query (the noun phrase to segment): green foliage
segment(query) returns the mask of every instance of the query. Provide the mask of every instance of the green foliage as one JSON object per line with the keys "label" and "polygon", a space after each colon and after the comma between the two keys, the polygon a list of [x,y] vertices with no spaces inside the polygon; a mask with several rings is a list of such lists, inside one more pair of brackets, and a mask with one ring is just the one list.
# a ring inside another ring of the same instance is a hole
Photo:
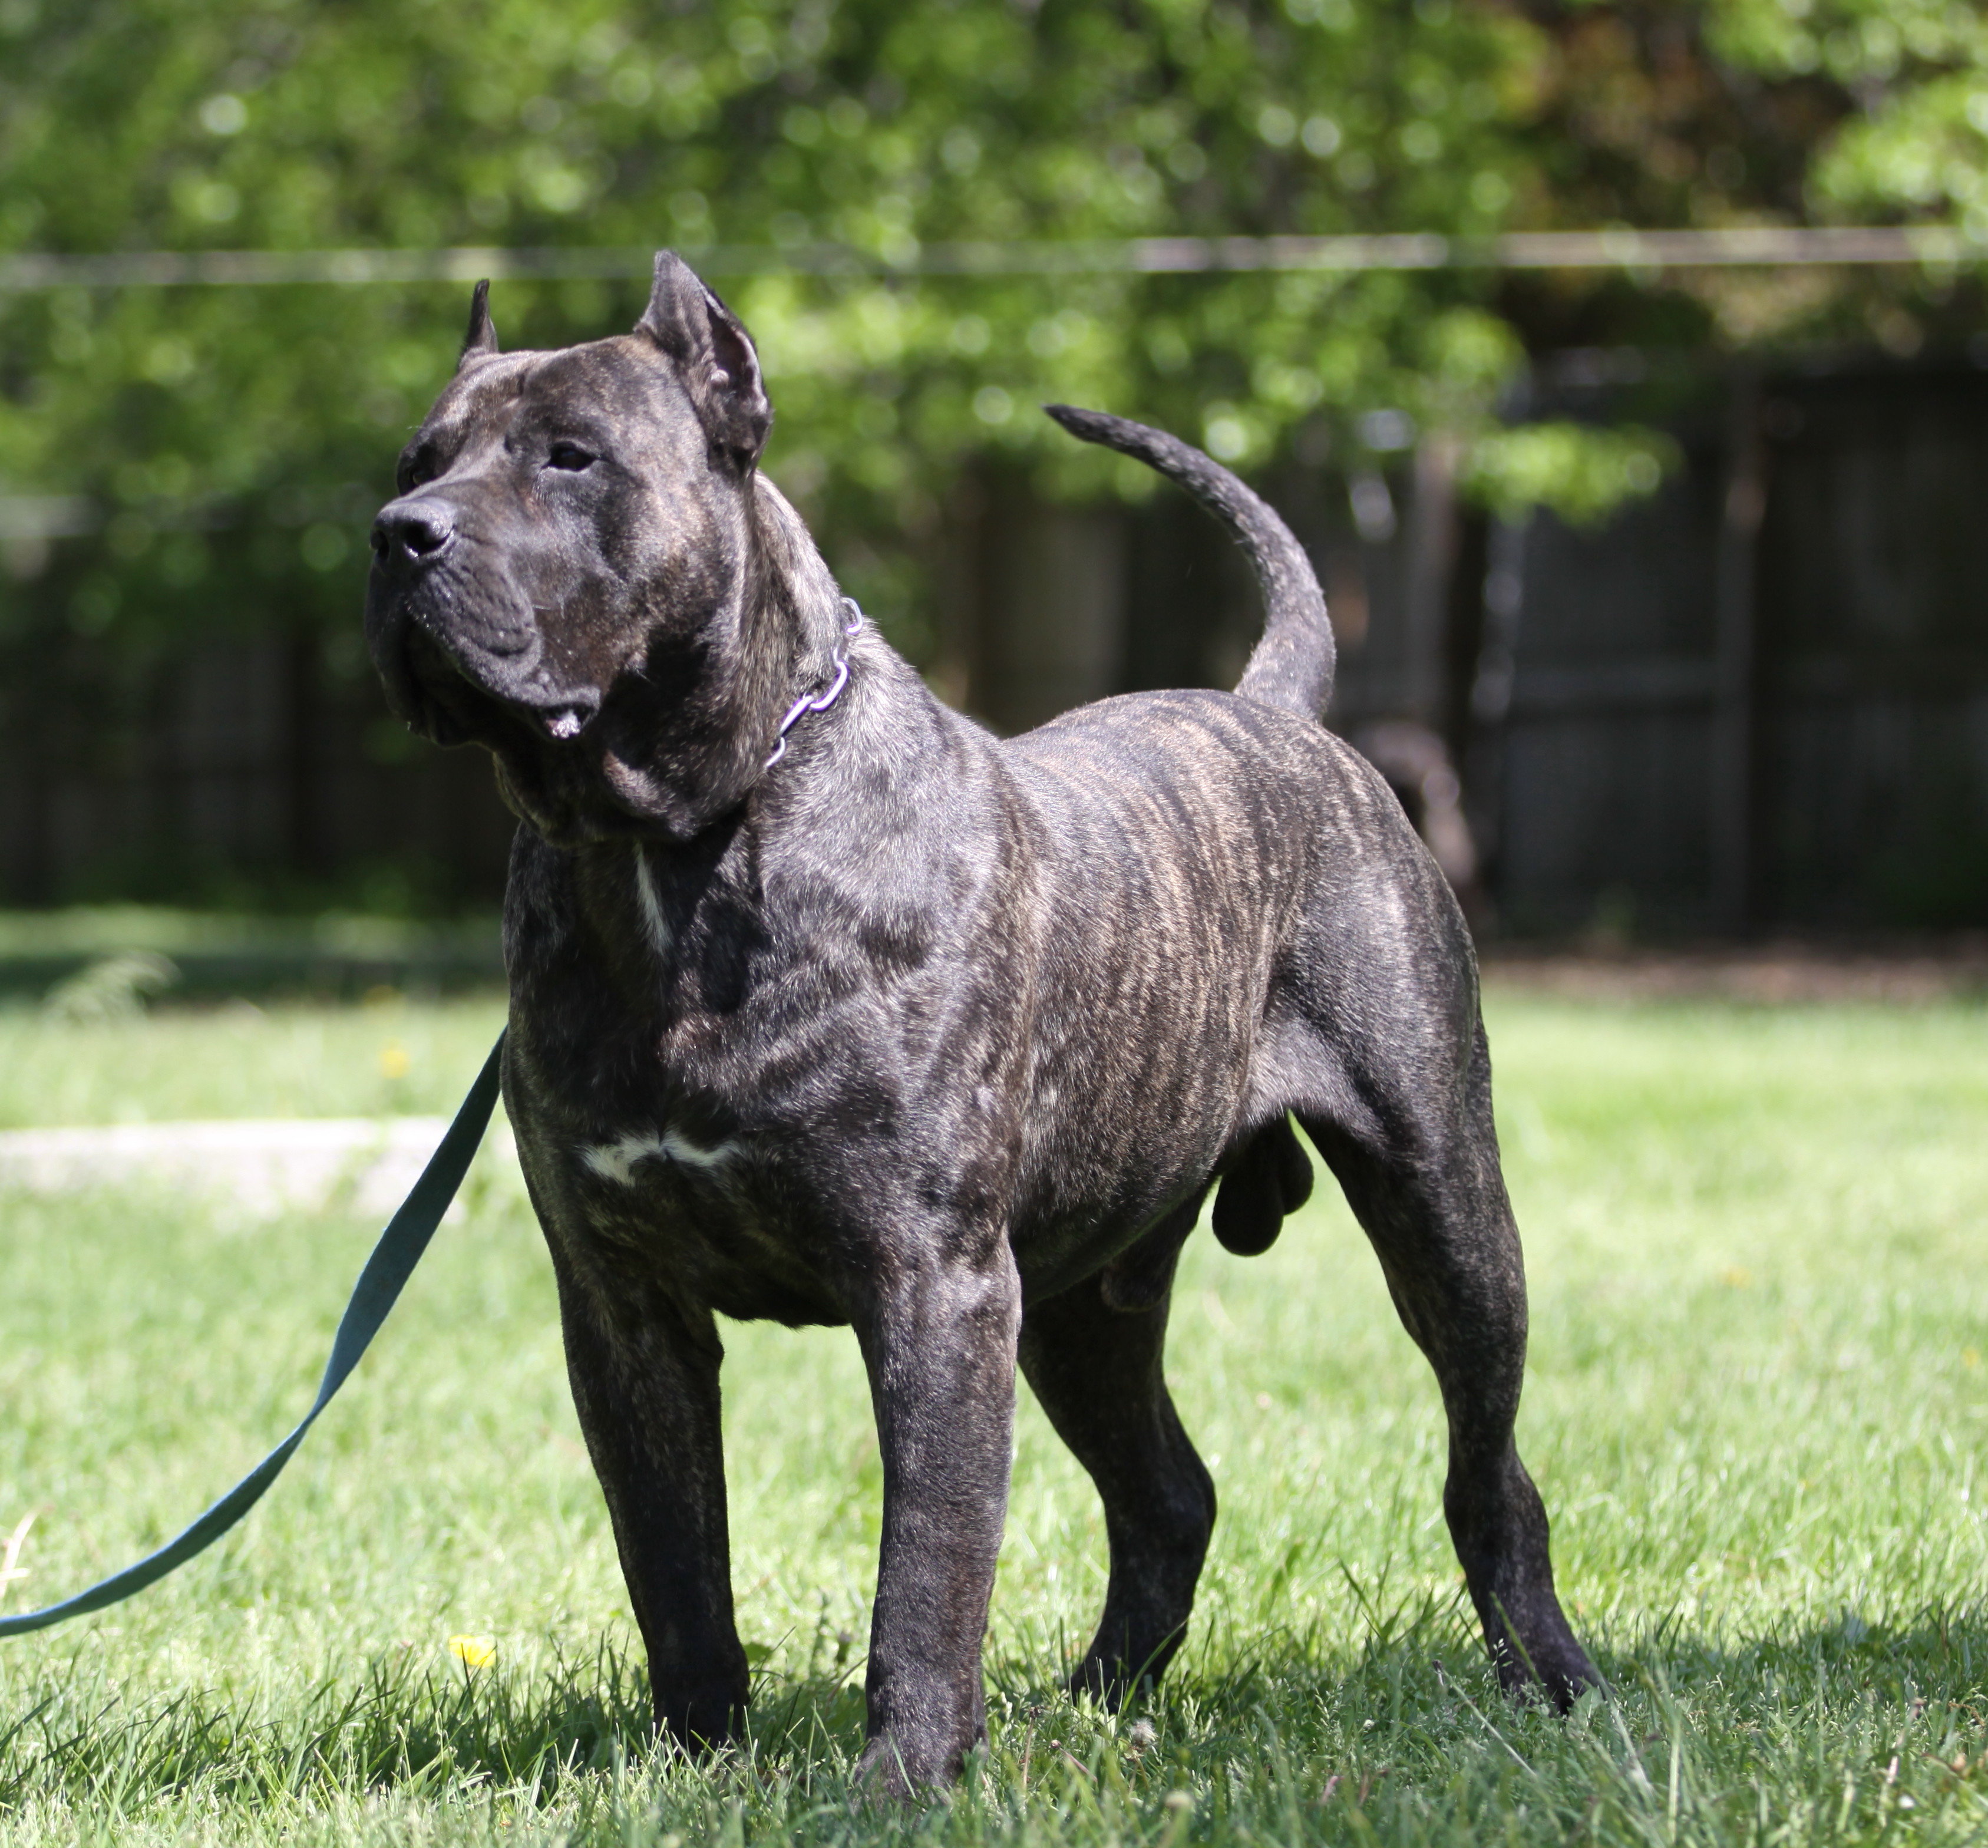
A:
{"label": "green foliage", "polygon": [[[1533,35],[1499,13],[1445,8],[1438,29],[1400,9],[1158,3],[1129,8],[722,3],[661,17],[620,0],[313,8],[225,0],[192,19],[164,0],[103,0],[40,17],[19,5],[0,121],[1,245],[53,249],[517,243],[844,242],[889,260],[931,240],[1394,228],[1496,229],[1519,154],[1508,98]],[[1192,432],[1237,406],[1232,460],[1260,461],[1300,418],[1319,413],[1347,432],[1370,408],[1481,421],[1517,350],[1496,322],[1445,338],[1425,384],[1429,316],[1483,294],[1483,283],[1293,278],[1063,278],[948,283],[775,277],[731,290],[761,340],[783,417],[771,466],[806,495],[830,481],[864,511],[916,527],[931,518],[934,469],[980,447],[1055,452],[1059,479],[1095,486],[1110,467],[1050,433],[1033,408],[1051,396],[1134,408]],[[59,293],[8,310],[19,386],[6,426],[12,474],[42,490],[106,493],[123,511],[110,549],[136,559],[196,509],[255,503],[308,571],[336,568],[398,439],[446,375],[462,291],[314,289]],[[512,337],[550,344],[627,325],[640,299],[629,285],[510,285],[499,292],[499,322]]]}
{"label": "green foliage", "polygon": [[1545,504],[1574,524],[1591,524],[1631,499],[1652,492],[1675,456],[1675,444],[1662,433],[1641,428],[1598,429],[1564,421],[1540,421],[1492,431],[1479,438],[1470,451],[1463,479],[1467,487],[1501,513],[1514,516],[1526,506]]}
{"label": "green foliage", "polygon": [[1857,98],[1858,112],[1821,151],[1811,178],[1816,205],[1837,216],[1927,214],[1959,222],[1974,236],[1988,241],[1988,18],[1976,7],[1949,0],[1817,0],[1791,5],[1781,0],[1730,0],[1716,13],[1716,43],[1737,63],[1774,76],[1820,78],[1840,86]]}
{"label": "green foliage", "polygon": [[129,950],[95,960],[52,989],[44,1004],[45,1010],[57,1020],[82,1024],[134,1019],[143,1014],[147,999],[172,987],[179,980],[179,970],[170,960],[154,953]]}
{"label": "green foliage", "polygon": [[[552,1277],[513,1170],[488,1159],[354,1382],[248,1523],[187,1570],[113,1613],[0,1645],[0,1835],[13,1848],[62,1842],[960,1844],[1435,1843],[1783,1844],[1979,1841],[1988,1806],[1988,1569],[1983,1549],[1988,1294],[1978,1231],[1988,1206],[1988,1045],[1980,1007],[1577,1007],[1493,991],[1488,1010],[1509,1182],[1525,1236],[1533,1323],[1520,1438],[1553,1515],[1559,1586],[1613,1687],[1565,1724],[1500,1701],[1486,1674],[1440,1515],[1443,1420],[1433,1383],[1330,1182],[1264,1257],[1236,1261],[1197,1236],[1176,1290],[1168,1375],[1222,1503],[1189,1642],[1158,1701],[1113,1720],[1055,1688],[1101,1601],[1104,1541],[1095,1495],[1026,1393],[989,1645],[991,1749],[955,1799],[899,1815],[851,1789],[881,1482],[865,1383],[848,1332],[728,1325],[725,1406],[735,1585],[757,1692],[752,1749],[695,1764],[648,1748],[645,1687],[612,1537],[568,1402]],[[0,1542],[34,1509],[8,1609],[77,1586],[170,1532],[283,1430],[308,1398],[348,1281],[376,1228],[333,1215],[263,1223],[144,1193],[6,1201],[0,1266]],[[83,1027],[0,1012],[0,1122],[448,1108],[502,1020],[495,999],[441,1007],[175,1013]],[[449,1643],[488,1638],[495,1658],[469,1670]],[[381,1083],[387,1047],[407,1057],[397,1100]]]}
{"label": "green foliage", "polygon": [[[727,0],[664,10],[620,0],[351,0],[324,7],[289,0],[6,0],[0,7],[0,250],[582,245],[850,245],[888,266],[936,241],[1426,230],[1472,238],[1521,224],[1730,222],[1821,208],[1981,212],[1983,29],[1973,9],[1941,0],[1668,0],[1637,8],[1369,0]],[[1246,468],[1291,447],[1361,467],[1374,423],[1483,446],[1465,471],[1492,498],[1595,510],[1641,481],[1618,443],[1574,428],[1518,444],[1496,433],[1496,404],[1529,347],[1780,330],[1841,297],[1708,278],[1668,293],[1601,279],[1428,274],[716,278],[759,335],[780,413],[768,466],[840,545],[840,563],[902,620],[908,564],[968,459],[992,451],[1062,494],[1123,489],[1126,472],[1053,432],[1034,408],[1050,398],[1103,404],[1178,428]],[[14,621],[146,644],[277,621],[349,635],[368,519],[401,441],[447,374],[465,302],[460,286],[67,289],[0,300],[0,445],[10,491],[89,496],[107,511],[104,532],[11,602]],[[511,341],[556,344],[628,326],[641,296],[636,281],[508,283],[495,307]]]}

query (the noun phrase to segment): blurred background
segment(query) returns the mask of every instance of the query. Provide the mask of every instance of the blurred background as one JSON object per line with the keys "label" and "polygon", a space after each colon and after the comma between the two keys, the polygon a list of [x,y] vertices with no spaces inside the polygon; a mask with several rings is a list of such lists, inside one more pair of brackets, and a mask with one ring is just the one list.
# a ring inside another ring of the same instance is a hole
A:
{"label": "blurred background", "polygon": [[[1988,25],[1977,6],[1932,0],[723,0],[640,5],[627,0],[0,0],[0,905],[23,982],[136,940],[106,904],[180,907],[146,941],[226,987],[242,932],[206,943],[196,912],[261,915],[263,947],[402,979],[414,951],[326,913],[419,920],[436,970],[488,959],[486,933],[440,929],[495,906],[510,830],[482,756],[421,746],[385,714],[360,636],[367,529],[401,444],[451,371],[474,277],[488,273],[505,345],[570,343],[631,324],[658,244],[697,263],[756,333],[779,415],[765,466],[807,516],[844,582],[945,697],[1006,730],[1114,691],[1233,681],[1259,623],[1246,571],[1214,527],[1136,466],[1071,444],[1036,408],[1050,399],[1105,407],[1179,430],[1243,472],[1286,514],[1318,563],[1343,648],[1334,723],[1386,770],[1489,936],[1619,941],[1967,931],[1988,921]],[[38,936],[31,914],[83,905],[81,939]]]}

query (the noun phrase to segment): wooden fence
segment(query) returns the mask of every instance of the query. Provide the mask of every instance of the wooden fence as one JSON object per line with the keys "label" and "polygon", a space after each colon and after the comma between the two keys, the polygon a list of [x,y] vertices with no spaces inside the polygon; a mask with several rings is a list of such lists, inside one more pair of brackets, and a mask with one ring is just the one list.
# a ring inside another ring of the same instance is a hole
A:
{"label": "wooden fence", "polygon": [[[1319,563],[1343,645],[1334,723],[1382,757],[1410,804],[1439,804],[1458,784],[1477,870],[1459,861],[1480,919],[1516,932],[1604,928],[1660,934],[1988,925],[1988,372],[1963,363],[1907,366],[1869,360],[1651,381],[1634,356],[1572,358],[1540,379],[1533,411],[1610,418],[1655,404],[1678,440],[1682,465],[1655,496],[1595,531],[1575,531],[1547,516],[1500,525],[1459,504],[1452,454],[1431,442],[1352,474],[1288,466],[1264,484]],[[271,882],[473,903],[499,890],[509,826],[479,756],[414,747],[386,717],[358,649],[353,632],[328,645],[303,625],[141,659],[31,624],[0,644],[0,903],[42,903],[76,895],[264,891]],[[1258,613],[1242,562],[1205,517],[1169,493],[1134,511],[1045,507],[993,473],[962,493],[939,553],[935,685],[1004,729],[1028,726],[1080,699],[1151,685],[1232,684],[1257,630]],[[56,540],[57,554],[97,543],[85,532]]]}

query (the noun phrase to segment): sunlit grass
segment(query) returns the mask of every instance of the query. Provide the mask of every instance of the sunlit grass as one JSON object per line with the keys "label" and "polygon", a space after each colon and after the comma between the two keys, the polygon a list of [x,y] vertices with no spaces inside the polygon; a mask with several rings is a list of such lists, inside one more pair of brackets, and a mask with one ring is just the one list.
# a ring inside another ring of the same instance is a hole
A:
{"label": "sunlit grass", "polygon": [[0,1129],[52,1125],[246,1117],[339,1116],[451,1113],[504,1022],[502,998],[489,995],[417,1004],[385,987],[370,1004],[341,1008],[272,1002],[265,1007],[241,1001],[209,1009],[165,1010],[150,1017],[68,1025],[40,1008],[0,1008]]}
{"label": "sunlit grass", "polygon": [[[568,1405],[548,1269],[516,1186],[486,1173],[467,1221],[446,1227],[372,1357],[245,1528],[174,1579],[113,1613],[0,1647],[0,1837],[49,1840],[761,1840],[918,1835],[948,1840],[1825,1841],[1988,1836],[1988,1015],[1974,1008],[1603,1008],[1493,996],[1489,1014],[1510,1183],[1528,1245],[1534,1334],[1521,1444],[1554,1515],[1560,1587],[1614,1688],[1565,1724],[1503,1703],[1488,1684],[1439,1515],[1441,1420],[1428,1373],[1395,1322],[1369,1252],[1329,1187],[1266,1257],[1244,1262],[1194,1240],[1178,1294],[1172,1374],[1223,1503],[1192,1641],[1140,1734],[1053,1691],[1101,1596],[1102,1532],[1090,1489],[1026,1401],[989,1647],[992,1748],[960,1796],[905,1816],[868,1809],[850,1789],[881,1482],[860,1367],[846,1332],[726,1330],[735,1586],[759,1686],[752,1745],[717,1764],[686,1764],[649,1746],[640,1661],[606,1521]],[[258,1456],[306,1403],[345,1289],[376,1227],[327,1217],[252,1225],[147,1196],[0,1202],[0,1536],[36,1512],[8,1609],[69,1591],[160,1539]],[[0,1016],[0,1122],[451,1108],[486,1050],[501,1010],[488,1004],[191,1015],[69,1029]]]}

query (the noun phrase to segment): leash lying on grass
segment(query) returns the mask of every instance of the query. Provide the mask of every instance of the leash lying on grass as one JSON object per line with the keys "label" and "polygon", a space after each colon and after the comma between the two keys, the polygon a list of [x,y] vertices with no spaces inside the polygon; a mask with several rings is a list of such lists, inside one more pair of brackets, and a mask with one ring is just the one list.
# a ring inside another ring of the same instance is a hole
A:
{"label": "leash lying on grass", "polygon": [[0,1638],[31,1632],[106,1607],[140,1592],[201,1552],[242,1520],[280,1474],[316,1418],[345,1383],[390,1311],[456,1194],[485,1135],[499,1096],[502,1034],[421,1175],[385,1229],[363,1268],[340,1322],[316,1399],[296,1427],[245,1477],[173,1539],[137,1563],[59,1603],[12,1616],[0,1616]]}

